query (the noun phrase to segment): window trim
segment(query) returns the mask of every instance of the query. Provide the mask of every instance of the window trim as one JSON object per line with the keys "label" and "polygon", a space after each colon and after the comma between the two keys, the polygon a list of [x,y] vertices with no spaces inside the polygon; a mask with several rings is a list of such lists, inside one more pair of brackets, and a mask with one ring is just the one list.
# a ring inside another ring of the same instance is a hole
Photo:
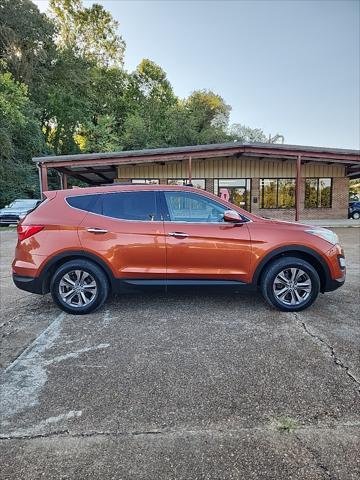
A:
{"label": "window trim", "polygon": [[[304,209],[308,210],[315,209],[313,210],[323,209],[327,209],[332,208],[333,198],[333,177],[305,177],[304,182]],[[309,180],[316,180],[317,182],[316,188],[317,190],[317,205],[315,206],[306,206],[306,181]],[[321,203],[320,191],[319,186],[321,178],[322,179],[330,179],[330,205],[328,206],[322,206]]]}
{"label": "window trim", "polygon": [[[263,177],[265,178],[260,178],[260,183],[259,187],[260,195],[260,206],[259,208],[263,210],[289,210],[293,209],[293,211],[296,207],[296,178],[294,177]],[[278,205],[279,184],[279,180],[290,180],[294,181],[295,186],[294,205],[295,206],[282,207]],[[264,207],[264,192],[262,187],[263,187],[261,183],[264,180],[276,180],[276,206],[274,207]]]}

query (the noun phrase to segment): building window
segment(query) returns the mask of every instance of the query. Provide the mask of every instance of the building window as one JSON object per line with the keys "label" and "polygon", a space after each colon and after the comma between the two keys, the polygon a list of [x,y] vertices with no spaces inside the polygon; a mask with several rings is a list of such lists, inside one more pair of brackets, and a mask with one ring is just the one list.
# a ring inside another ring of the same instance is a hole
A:
{"label": "building window", "polygon": [[251,185],[251,179],[214,179],[214,193],[220,197],[224,200],[228,201],[244,209],[250,211]]}
{"label": "building window", "polygon": [[[167,185],[176,185],[183,186],[187,184],[188,184],[188,179],[168,179],[167,183],[169,184]],[[193,187],[205,190],[205,179],[192,179],[192,183]]]}
{"label": "building window", "polygon": [[331,208],[332,198],[332,178],[305,178],[305,208]]}
{"label": "building window", "polygon": [[160,183],[159,179],[138,179],[134,178],[136,179],[131,179],[131,183],[138,184],[158,184]]}
{"label": "building window", "polygon": [[261,179],[260,188],[261,204],[261,208],[295,208],[295,186],[296,184],[295,179],[278,179]]}

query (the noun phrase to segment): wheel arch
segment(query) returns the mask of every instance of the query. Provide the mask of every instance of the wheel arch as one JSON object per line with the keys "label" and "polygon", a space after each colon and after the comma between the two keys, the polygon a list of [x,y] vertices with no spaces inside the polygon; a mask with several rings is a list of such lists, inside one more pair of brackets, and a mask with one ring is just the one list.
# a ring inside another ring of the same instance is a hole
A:
{"label": "wheel arch", "polygon": [[257,286],[260,284],[262,276],[266,268],[277,259],[287,257],[295,257],[306,261],[312,265],[316,270],[320,279],[320,290],[323,294],[326,291],[328,282],[331,278],[330,270],[326,262],[319,253],[307,247],[303,246],[292,245],[287,247],[281,247],[270,252],[259,262],[254,274],[252,283]]}
{"label": "wheel arch", "polygon": [[43,268],[40,274],[40,279],[42,287],[42,293],[44,294],[50,292],[50,283],[52,274],[57,270],[60,266],[69,261],[78,259],[87,260],[91,261],[103,270],[109,282],[109,285],[112,289],[114,285],[114,277],[113,273],[110,268],[105,261],[95,254],[89,252],[78,250],[73,250],[60,253],[51,258],[46,264]]}

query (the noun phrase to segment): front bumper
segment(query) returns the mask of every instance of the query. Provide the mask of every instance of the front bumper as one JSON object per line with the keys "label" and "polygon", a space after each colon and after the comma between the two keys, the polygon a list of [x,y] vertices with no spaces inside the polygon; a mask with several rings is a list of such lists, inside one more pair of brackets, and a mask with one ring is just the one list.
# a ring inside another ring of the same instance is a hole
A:
{"label": "front bumper", "polygon": [[17,224],[19,221],[19,217],[17,216],[0,216],[0,225],[2,224],[6,225],[13,224]]}
{"label": "front bumper", "polygon": [[43,282],[39,279],[41,278],[33,277],[23,276],[13,273],[13,281],[14,283],[19,289],[27,291],[32,293],[39,294],[43,294]]}
{"label": "front bumper", "polygon": [[325,286],[325,292],[330,292],[335,290],[339,288],[344,285],[345,281],[345,275],[344,273],[343,277],[336,279],[328,279]]}

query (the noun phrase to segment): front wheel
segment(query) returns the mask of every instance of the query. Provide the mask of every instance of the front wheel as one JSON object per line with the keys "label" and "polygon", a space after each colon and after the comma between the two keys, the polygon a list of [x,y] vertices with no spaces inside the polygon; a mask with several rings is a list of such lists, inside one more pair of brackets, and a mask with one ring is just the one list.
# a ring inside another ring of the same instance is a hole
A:
{"label": "front wheel", "polygon": [[356,220],[360,219],[360,212],[357,211],[352,213],[352,218]]}
{"label": "front wheel", "polygon": [[50,283],[50,290],[54,301],[60,308],[68,313],[79,315],[87,314],[92,312],[99,308],[107,299],[109,291],[109,286],[107,278],[103,270],[91,261],[79,259],[67,262],[59,267],[54,274]]}
{"label": "front wheel", "polygon": [[261,279],[261,290],[264,297],[268,303],[282,311],[300,311],[310,306],[317,298],[320,288],[320,281],[318,273],[313,266],[304,260],[293,257],[287,257],[276,260],[267,267]]}

